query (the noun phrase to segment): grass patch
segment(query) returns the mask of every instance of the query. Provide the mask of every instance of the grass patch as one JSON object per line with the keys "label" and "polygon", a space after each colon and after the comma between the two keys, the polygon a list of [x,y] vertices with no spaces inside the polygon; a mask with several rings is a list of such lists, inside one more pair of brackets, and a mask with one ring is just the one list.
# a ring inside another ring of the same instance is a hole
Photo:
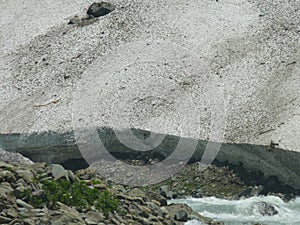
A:
{"label": "grass patch", "polygon": [[3,169],[8,171],[13,172],[13,168],[8,166],[5,166]]}
{"label": "grass patch", "polygon": [[67,205],[75,207],[78,211],[82,211],[85,209],[89,209],[93,206],[100,211],[104,212],[104,216],[108,217],[110,212],[116,211],[119,203],[117,198],[108,191],[107,190],[101,191],[97,189],[91,187],[86,184],[86,182],[74,180],[75,181],[70,181],[64,178],[57,180],[41,180],[38,182],[42,184],[42,190],[44,190],[39,196],[35,196],[31,191],[24,192],[24,198],[27,202],[35,207],[39,208],[45,205],[49,208],[55,209],[58,201]]}

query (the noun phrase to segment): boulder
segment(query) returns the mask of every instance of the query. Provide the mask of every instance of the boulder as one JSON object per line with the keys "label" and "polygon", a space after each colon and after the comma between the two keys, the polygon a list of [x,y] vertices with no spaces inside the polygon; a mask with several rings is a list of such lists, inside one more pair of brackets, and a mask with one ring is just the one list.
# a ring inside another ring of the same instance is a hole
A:
{"label": "boulder", "polygon": [[92,17],[98,17],[103,16],[111,12],[115,9],[115,6],[110,3],[105,2],[101,2],[99,3],[93,3],[89,8],[87,12],[88,15]]}
{"label": "boulder", "polygon": [[62,224],[79,225],[84,224],[84,222],[79,213],[74,209],[62,203],[58,202],[58,203],[60,210],[62,213],[54,217],[53,216],[52,223],[54,225],[54,224],[57,225]]}
{"label": "boulder", "polygon": [[17,169],[19,170],[15,170],[17,171],[15,172],[18,178],[21,178],[28,183],[34,182],[33,181],[34,177],[33,173],[29,170],[27,169],[23,170],[21,169]]}
{"label": "boulder", "polygon": [[151,192],[151,191],[147,193],[149,197],[156,201],[160,203],[160,206],[167,206],[167,199],[161,195],[155,192]]}
{"label": "boulder", "polygon": [[264,216],[273,216],[278,214],[278,212],[275,207],[274,205],[271,205],[266,202],[259,202],[254,205],[255,210],[256,208],[260,214]]}
{"label": "boulder", "polygon": [[237,198],[239,199],[242,198],[246,198],[254,196],[256,196],[260,195],[264,188],[262,185],[258,185],[260,186],[249,187],[241,192],[238,196]]}
{"label": "boulder", "polygon": [[64,169],[64,167],[58,164],[52,164],[50,167],[50,171],[55,180],[57,180],[64,177],[68,179],[68,171]]}
{"label": "boulder", "polygon": [[88,211],[86,214],[86,219],[89,221],[93,222],[97,224],[105,219],[103,215],[98,212],[92,211]]}
{"label": "boulder", "polygon": [[188,220],[188,213],[184,210],[180,210],[178,211],[177,211],[174,217],[174,219],[178,221],[185,222]]}
{"label": "boulder", "polygon": [[169,191],[169,187],[167,185],[163,185],[159,188],[159,192],[163,197],[167,197],[167,192]]}
{"label": "boulder", "polygon": [[171,217],[172,218],[178,221],[185,222],[188,220],[189,216],[189,214],[192,214],[193,212],[191,208],[188,205],[184,204],[171,204],[166,207]]}

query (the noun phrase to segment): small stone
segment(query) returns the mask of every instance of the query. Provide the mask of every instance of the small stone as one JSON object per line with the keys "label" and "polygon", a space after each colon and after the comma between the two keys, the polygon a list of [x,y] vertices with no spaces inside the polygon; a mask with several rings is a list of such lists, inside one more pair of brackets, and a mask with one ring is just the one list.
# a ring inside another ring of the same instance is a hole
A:
{"label": "small stone", "polygon": [[160,202],[154,199],[152,199],[151,202],[158,206],[161,206]]}
{"label": "small stone", "polygon": [[188,219],[190,214],[194,212],[193,211],[188,205],[179,203],[180,204],[170,204],[167,206],[166,207],[168,211],[168,215],[169,215],[174,219],[181,222],[186,222]]}
{"label": "small stone", "polygon": [[58,224],[56,225],[65,224],[76,224],[81,225],[79,224],[84,224],[84,222],[81,217],[78,211],[77,211],[73,208],[71,208],[68,206],[60,202],[57,202],[57,205],[62,213],[58,216],[54,216],[52,220],[52,224]]}
{"label": "small stone", "polygon": [[86,26],[91,24],[96,21],[96,18],[83,18],[79,21],[78,26]]}
{"label": "small stone", "polygon": [[120,223],[117,219],[112,217],[111,220],[114,224],[120,224]]}
{"label": "small stone", "polygon": [[31,171],[27,170],[16,170],[16,173],[18,177],[24,179],[24,181],[26,181],[28,183],[34,182],[33,181],[34,176]]}
{"label": "small stone", "polygon": [[39,174],[39,175],[43,172],[47,165],[45,162],[41,162],[43,163],[35,163],[29,166],[36,175]]}
{"label": "small stone", "polygon": [[69,177],[71,181],[80,181],[80,179],[70,170],[68,170],[68,177]]}
{"label": "small stone", "polygon": [[146,205],[152,210],[153,214],[154,215],[158,215],[158,213],[162,214],[162,213],[159,206],[152,202],[146,202]]}
{"label": "small stone", "polygon": [[0,216],[0,224],[2,224],[9,223],[11,220],[12,219],[2,216]]}
{"label": "small stone", "polygon": [[64,169],[64,167],[58,164],[52,164],[50,167],[51,173],[55,180],[57,180],[64,177],[68,179],[68,171]]}
{"label": "small stone", "polygon": [[129,196],[134,197],[142,197],[144,199],[146,198],[146,194],[141,190],[137,188],[133,188],[135,189],[130,190],[128,193]]}
{"label": "small stone", "polygon": [[[2,169],[11,170],[15,167],[14,166],[4,162],[0,161],[0,168]],[[3,149],[2,151],[4,151]]]}
{"label": "small stone", "polygon": [[88,211],[86,214],[86,219],[90,221],[95,222],[96,224],[104,220],[104,216],[99,213],[100,212]]}
{"label": "small stone", "polygon": [[21,178],[17,180],[16,183],[18,186],[26,186],[26,181],[25,183],[24,179]]}
{"label": "small stone", "polygon": [[169,192],[166,192],[166,198],[168,199],[172,199],[177,197],[178,196],[175,192],[171,191],[167,191]]}
{"label": "small stone", "polygon": [[169,213],[169,211],[164,207],[162,207],[160,208],[163,216],[170,214]]}
{"label": "small stone", "polygon": [[9,223],[9,224],[14,225],[23,225],[23,224],[20,219],[14,219],[14,220]]}
{"label": "small stone", "polygon": [[92,185],[94,186],[94,188],[101,190],[106,190],[107,188],[107,186],[103,183],[101,183],[99,184]]}
{"label": "small stone", "polygon": [[120,222],[124,224],[126,224],[126,221],[119,215],[117,215],[119,214],[115,212],[114,215],[115,218]]}
{"label": "small stone", "polygon": [[159,188],[159,192],[162,196],[166,197],[166,193],[169,191],[169,187],[166,185],[164,185]]}
{"label": "small stone", "polygon": [[18,216],[18,215],[17,211],[13,208],[9,208],[6,214],[8,217],[13,218],[17,218]]}
{"label": "small stone", "polygon": [[99,223],[89,220],[90,219],[85,219],[85,223],[89,225],[96,225]]}
{"label": "small stone", "polygon": [[151,214],[151,210],[147,207],[143,206],[138,206],[138,207],[140,211],[138,214],[139,215],[146,218],[149,218],[149,214]]}
{"label": "small stone", "polygon": [[115,184],[117,185],[113,185],[112,189],[116,190],[116,191],[125,193],[126,191],[126,190],[123,185],[121,185]]}
{"label": "small stone", "polygon": [[149,163],[152,165],[153,165],[160,162],[161,161],[157,158],[153,158],[155,159],[149,159]]}
{"label": "small stone", "polygon": [[246,197],[246,198],[259,195],[263,189],[263,186],[259,185],[261,186],[249,187],[247,188],[240,193],[239,192],[238,199]]}
{"label": "small stone", "polygon": [[52,211],[54,212],[50,212],[50,216],[58,216],[62,214],[62,212],[60,211]]}
{"label": "small stone", "polygon": [[10,207],[6,204],[0,203],[0,211],[4,211],[2,210],[7,209]]}
{"label": "small stone", "polygon": [[259,202],[254,205],[254,208],[257,208],[260,214],[264,216],[273,216],[277,214],[278,214],[278,212],[274,206],[272,205],[267,204],[269,203],[263,202]]}
{"label": "small stone", "polygon": [[42,212],[38,213],[34,216],[39,217],[45,217],[46,213],[45,215],[45,212]]}
{"label": "small stone", "polygon": [[11,171],[5,170],[1,171],[0,172],[0,182],[5,182],[3,181],[12,182],[16,181],[16,179],[14,175]]}
{"label": "small stone", "polygon": [[36,190],[38,191],[33,191],[32,194],[32,196],[35,196],[41,198],[44,196],[45,192],[45,190]]}
{"label": "small stone", "polygon": [[27,218],[23,220],[24,224],[25,225],[35,225],[34,221],[29,218]]}
{"label": "small stone", "polygon": [[174,218],[175,220],[183,222],[187,222],[188,218],[188,215],[186,211],[184,210],[180,210],[175,214]]}
{"label": "small stone", "polygon": [[133,218],[134,217],[130,214],[127,214],[123,217],[127,220],[129,220]]}
{"label": "small stone", "polygon": [[20,199],[17,199],[16,201],[17,205],[22,206],[20,207],[28,208],[32,209],[34,207]]}
{"label": "small stone", "polygon": [[26,190],[26,189],[23,185],[19,185],[21,186],[16,187],[13,192],[15,197],[18,198],[22,198],[23,194]]}
{"label": "small stone", "polygon": [[160,206],[165,206],[167,205],[167,201],[166,198],[159,194],[155,192],[150,192],[152,191],[148,192],[148,196],[152,199],[158,201],[160,204]]}
{"label": "small stone", "polygon": [[152,224],[154,222],[155,223],[159,222],[159,218],[154,216],[150,216],[149,219],[149,220]]}
{"label": "small stone", "polygon": [[98,17],[103,16],[111,12],[115,9],[115,6],[110,3],[105,2],[101,2],[99,3],[93,3],[89,8],[87,12],[88,15],[94,17]]}
{"label": "small stone", "polygon": [[77,15],[75,16],[71,19],[70,20],[68,24],[78,24],[80,21],[79,15],[78,17]]}
{"label": "small stone", "polygon": [[1,183],[0,184],[0,196],[4,196],[12,192],[13,190],[13,189],[9,183],[7,182],[3,182]]}
{"label": "small stone", "polygon": [[122,199],[129,201],[135,202],[139,204],[143,205],[145,204],[144,200],[140,197],[132,197],[127,195],[121,194],[117,194],[117,196],[116,194],[117,198]]}

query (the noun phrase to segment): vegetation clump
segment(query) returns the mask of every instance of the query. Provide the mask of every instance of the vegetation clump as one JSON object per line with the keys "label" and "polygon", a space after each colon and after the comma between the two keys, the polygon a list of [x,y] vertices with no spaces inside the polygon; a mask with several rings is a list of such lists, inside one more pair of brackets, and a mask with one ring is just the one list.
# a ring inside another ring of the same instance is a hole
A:
{"label": "vegetation clump", "polygon": [[71,181],[64,178],[57,180],[41,180],[37,181],[42,185],[42,191],[40,195],[35,195],[32,191],[28,191],[24,192],[24,198],[27,202],[35,207],[41,207],[45,205],[49,208],[54,209],[57,207],[57,202],[65,203],[66,205],[75,207],[79,211],[88,210],[93,206],[97,209],[103,212],[104,216],[108,217],[110,212],[116,211],[119,203],[118,199],[107,190],[100,191],[92,186],[88,186],[86,182],[78,180]]}

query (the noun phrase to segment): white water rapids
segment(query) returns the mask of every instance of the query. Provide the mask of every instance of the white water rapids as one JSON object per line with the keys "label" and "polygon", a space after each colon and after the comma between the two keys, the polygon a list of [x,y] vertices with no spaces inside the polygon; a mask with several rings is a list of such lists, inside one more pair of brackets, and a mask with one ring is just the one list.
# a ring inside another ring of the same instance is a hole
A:
{"label": "white water rapids", "polygon": [[[228,200],[220,199],[213,197],[198,198],[178,199],[170,201],[169,203],[184,203],[189,205],[194,210],[198,212],[202,215],[213,219],[216,221],[221,221],[225,223],[225,225],[248,225],[256,223],[261,223],[267,225],[300,225],[300,197],[297,198],[288,202],[285,202],[280,198],[276,196],[259,196],[257,197],[252,197],[247,199],[239,200]],[[270,205],[273,205],[278,212],[278,214],[273,216],[262,215],[257,208],[256,204],[261,202],[265,202]],[[192,220],[194,221],[189,221],[184,225],[199,225],[203,223]]]}

